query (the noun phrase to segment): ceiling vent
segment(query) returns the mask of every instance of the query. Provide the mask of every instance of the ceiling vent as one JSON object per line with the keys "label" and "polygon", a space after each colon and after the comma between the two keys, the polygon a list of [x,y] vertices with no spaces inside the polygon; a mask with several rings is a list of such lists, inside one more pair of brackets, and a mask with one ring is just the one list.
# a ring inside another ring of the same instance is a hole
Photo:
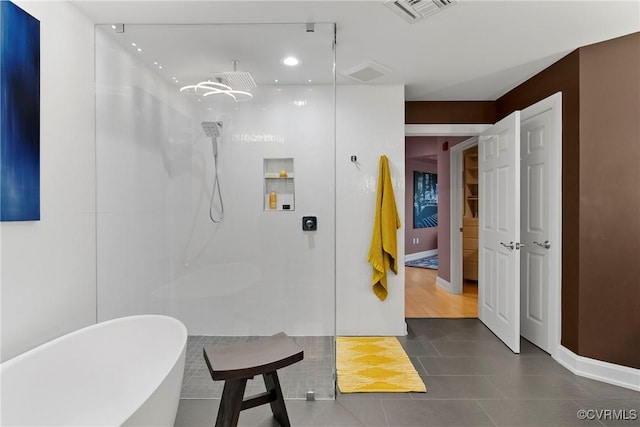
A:
{"label": "ceiling vent", "polygon": [[384,4],[407,22],[412,23],[432,15],[456,4],[458,0],[387,0]]}
{"label": "ceiling vent", "polygon": [[342,74],[348,77],[357,81],[365,83],[369,81],[380,77],[392,71],[391,70],[374,61],[368,61],[366,62],[343,71]]}

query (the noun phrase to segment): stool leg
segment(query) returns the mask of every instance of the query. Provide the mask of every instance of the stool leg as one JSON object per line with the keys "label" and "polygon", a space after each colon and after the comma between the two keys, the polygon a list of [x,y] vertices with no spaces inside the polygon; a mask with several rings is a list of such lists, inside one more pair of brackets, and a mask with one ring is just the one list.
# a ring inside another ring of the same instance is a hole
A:
{"label": "stool leg", "polygon": [[238,422],[239,416],[241,410],[247,379],[240,379],[238,380],[229,380],[225,381],[221,400],[215,426],[218,427],[236,427]]}
{"label": "stool leg", "polygon": [[285,405],[284,400],[279,381],[276,371],[264,374],[263,374],[266,390],[274,395],[275,399],[270,403],[273,415],[282,427],[290,427],[290,423]]}

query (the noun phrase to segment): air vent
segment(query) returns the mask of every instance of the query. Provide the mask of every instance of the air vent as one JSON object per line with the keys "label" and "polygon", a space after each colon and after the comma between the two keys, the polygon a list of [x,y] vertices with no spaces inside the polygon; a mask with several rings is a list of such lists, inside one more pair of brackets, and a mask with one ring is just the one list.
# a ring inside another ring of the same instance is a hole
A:
{"label": "air vent", "polygon": [[456,4],[458,0],[387,0],[384,4],[395,13],[408,22],[412,23],[420,20],[452,6]]}
{"label": "air vent", "polygon": [[380,77],[392,71],[388,68],[383,66],[380,64],[373,61],[368,61],[366,62],[355,66],[343,71],[342,74],[350,78],[360,82],[367,82]]}

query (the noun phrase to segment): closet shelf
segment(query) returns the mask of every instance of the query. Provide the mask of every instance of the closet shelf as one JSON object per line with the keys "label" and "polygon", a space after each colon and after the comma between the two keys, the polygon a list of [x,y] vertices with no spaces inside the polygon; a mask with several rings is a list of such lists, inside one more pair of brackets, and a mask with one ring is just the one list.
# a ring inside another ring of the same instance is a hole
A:
{"label": "closet shelf", "polygon": [[479,205],[478,166],[478,160],[477,147],[464,151],[464,201],[463,226],[463,278],[467,280],[478,280],[478,209]]}

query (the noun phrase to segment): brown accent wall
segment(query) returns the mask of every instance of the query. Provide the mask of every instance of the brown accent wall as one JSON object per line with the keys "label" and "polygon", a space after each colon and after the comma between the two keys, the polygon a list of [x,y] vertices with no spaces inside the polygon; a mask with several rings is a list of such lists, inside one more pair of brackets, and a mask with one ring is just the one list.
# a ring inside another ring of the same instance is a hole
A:
{"label": "brown accent wall", "polygon": [[627,36],[585,47],[580,49],[580,241],[579,267],[580,271],[579,355],[640,369],[640,32]]}
{"label": "brown accent wall", "polygon": [[483,124],[495,122],[495,102],[491,101],[407,101],[405,104],[405,120],[406,124]]}
{"label": "brown accent wall", "polygon": [[563,206],[562,291],[562,316],[561,327],[562,345],[578,355],[579,349],[579,259],[580,247],[579,240],[580,154],[580,120],[579,61],[580,53],[578,49],[496,100],[496,122],[516,110],[521,110],[559,91],[562,91],[562,136],[563,140],[562,159],[563,178],[562,191]]}
{"label": "brown accent wall", "polygon": [[640,32],[626,36],[580,48],[498,99],[496,103],[497,121],[517,109],[522,109],[558,91],[563,94],[563,241],[562,286],[562,344],[578,355],[640,369],[640,298],[640,143]]}

